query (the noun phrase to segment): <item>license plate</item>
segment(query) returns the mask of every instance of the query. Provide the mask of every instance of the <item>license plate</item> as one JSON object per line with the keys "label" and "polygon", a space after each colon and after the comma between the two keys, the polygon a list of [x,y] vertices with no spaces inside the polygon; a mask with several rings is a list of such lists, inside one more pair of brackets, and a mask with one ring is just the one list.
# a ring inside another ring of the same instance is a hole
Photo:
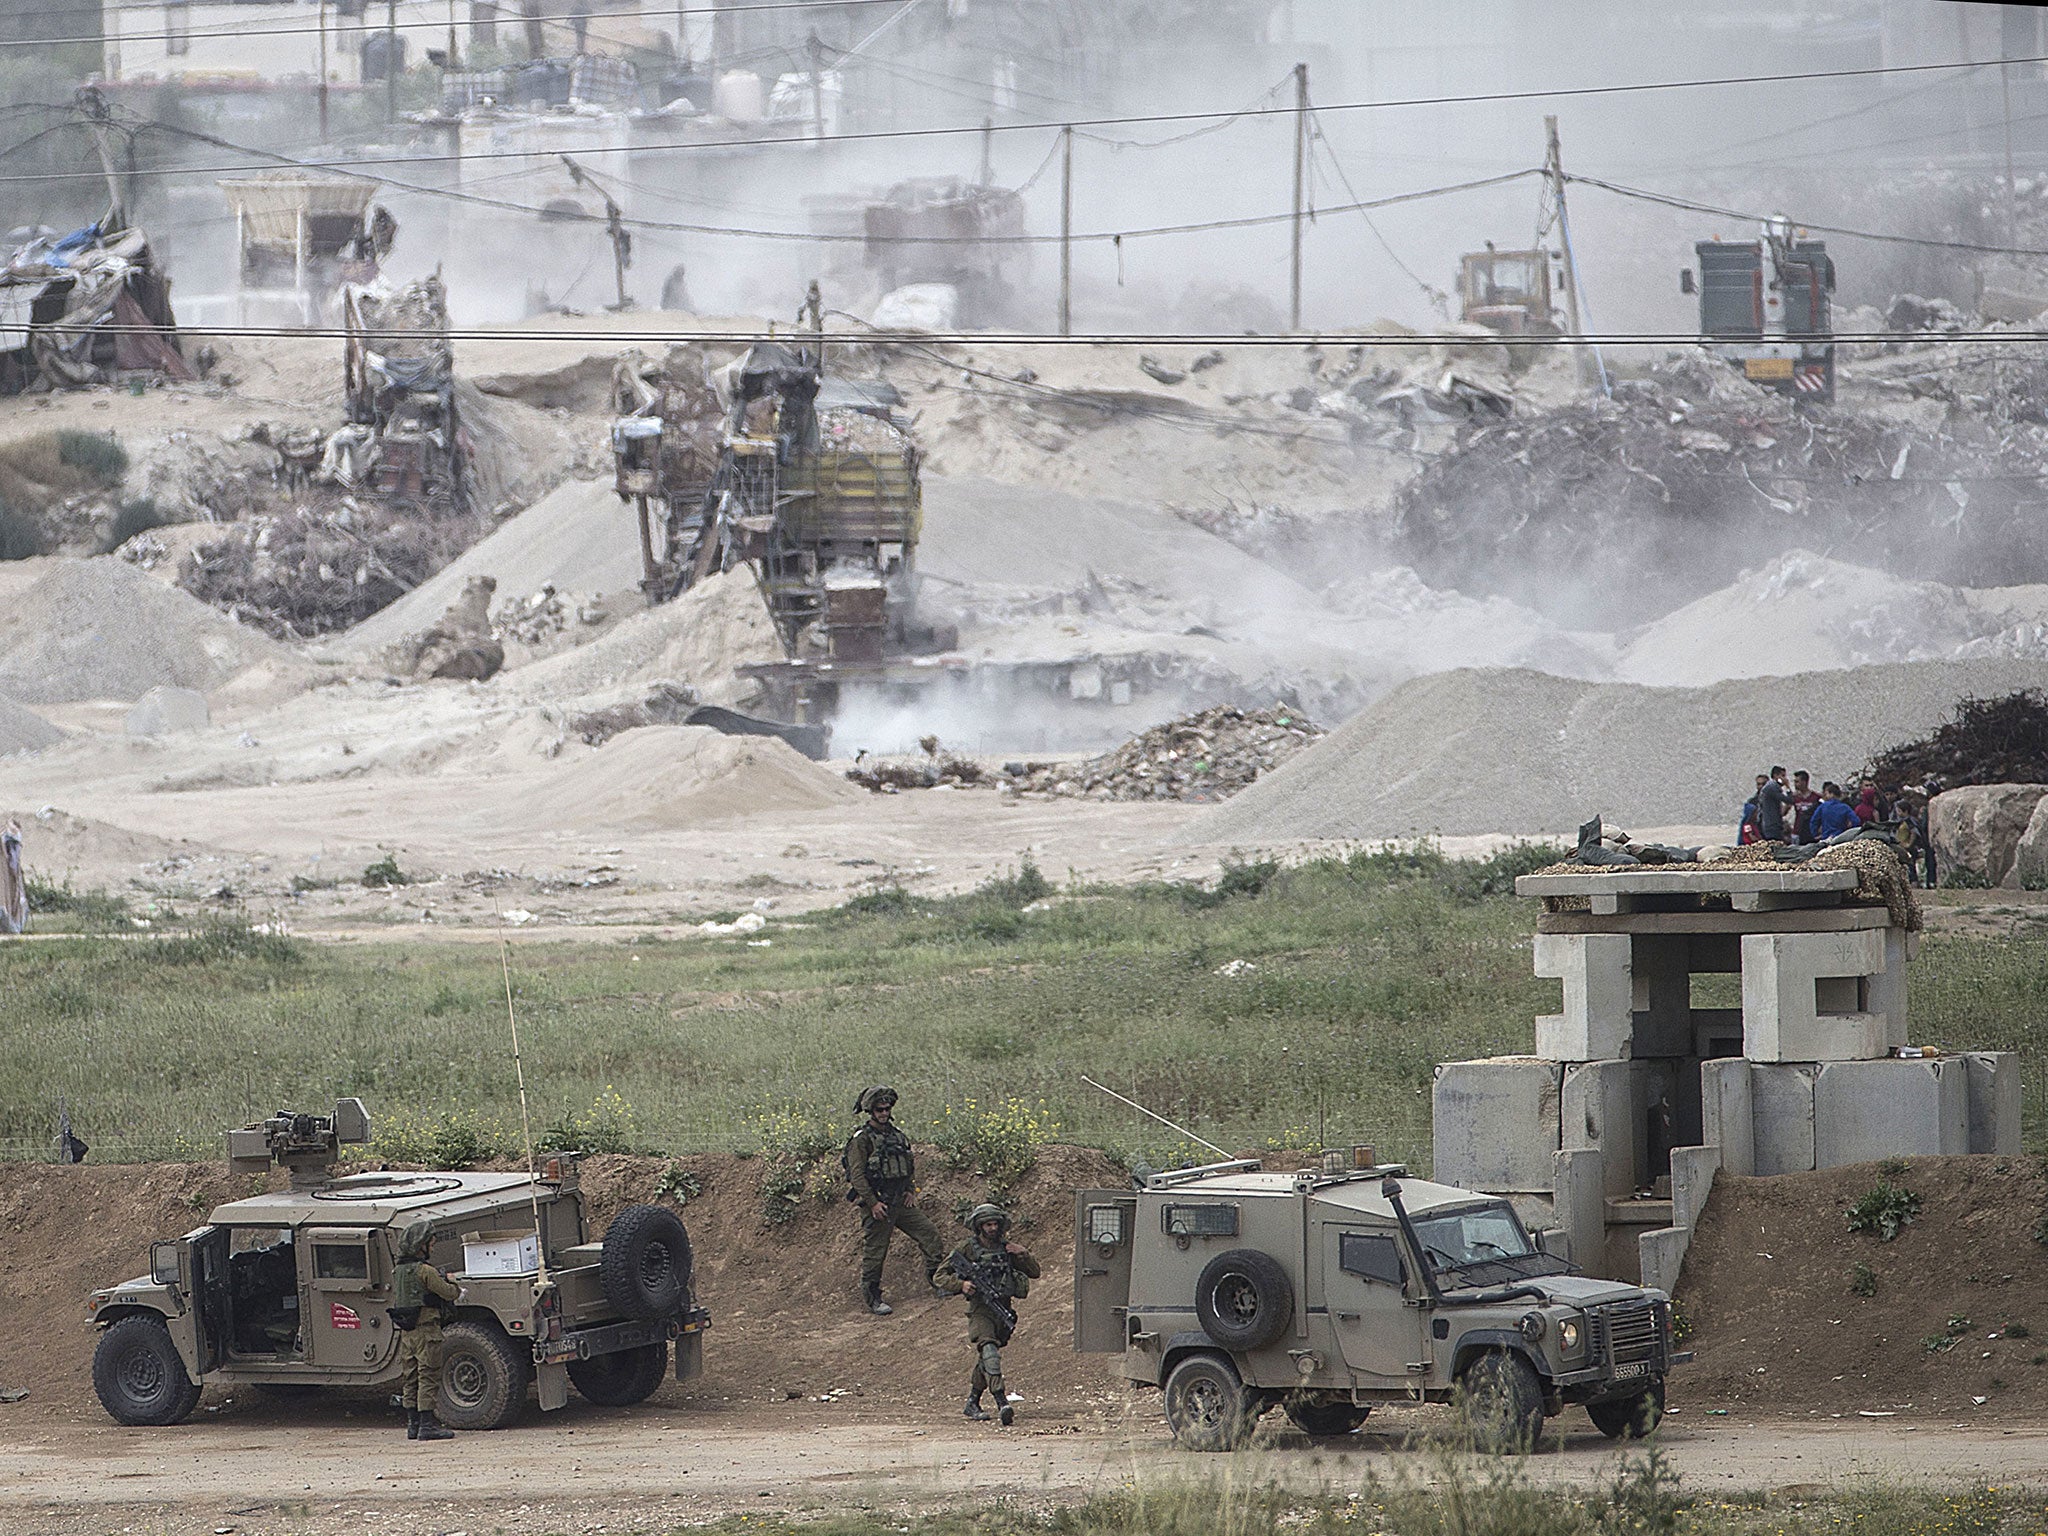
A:
{"label": "license plate", "polygon": [[1614,1367],[1613,1376],[1615,1380],[1626,1380],[1648,1375],[1649,1366],[1647,1362],[1621,1362]]}
{"label": "license plate", "polygon": [[1758,358],[1747,360],[1745,364],[1745,376],[1752,380],[1790,380],[1794,374],[1793,361],[1788,358]]}

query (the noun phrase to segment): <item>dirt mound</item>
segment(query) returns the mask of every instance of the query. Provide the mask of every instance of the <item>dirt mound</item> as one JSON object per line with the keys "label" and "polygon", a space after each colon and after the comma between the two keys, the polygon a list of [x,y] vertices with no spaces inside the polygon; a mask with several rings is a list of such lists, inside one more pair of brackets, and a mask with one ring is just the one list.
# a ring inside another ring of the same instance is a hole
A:
{"label": "dirt mound", "polygon": [[[702,1184],[682,1212],[692,1236],[700,1298],[714,1313],[701,1380],[663,1386],[656,1401],[784,1399],[844,1388],[872,1401],[928,1408],[963,1395],[968,1366],[963,1303],[923,1293],[921,1257],[906,1237],[894,1241],[884,1285],[898,1313],[888,1321],[870,1318],[857,1302],[858,1221],[842,1194],[835,1157],[817,1166],[789,1221],[772,1226],[763,1216],[762,1181],[776,1166],[765,1159],[702,1154],[674,1160]],[[229,1177],[220,1162],[110,1166],[0,1165],[0,1313],[35,1325],[0,1330],[0,1387],[26,1386],[38,1419],[105,1422],[89,1381],[94,1334],[83,1305],[88,1291],[147,1271],[149,1242],[189,1231],[211,1206],[249,1193],[249,1180]],[[1024,1322],[1006,1360],[1014,1386],[1038,1413],[1077,1413],[1116,1389],[1103,1358],[1071,1351],[1072,1189],[1091,1185],[1124,1186],[1129,1182],[1099,1153],[1053,1146],[1011,1197],[1019,1237],[1044,1264],[1045,1274],[1020,1308]],[[584,1162],[582,1176],[593,1237],[627,1204],[655,1200],[667,1159],[600,1155]],[[959,1234],[953,1211],[985,1196],[985,1186],[972,1173],[947,1171],[940,1153],[922,1147],[923,1207],[950,1242]]]}
{"label": "dirt mound", "polygon": [[1794,551],[1653,623],[1635,637],[1615,669],[1619,680],[1664,686],[1698,686],[1733,677],[1778,676],[1890,662],[1949,658],[1961,647],[2007,625],[2001,617],[1986,617],[1961,589],[1899,578],[1804,551]]}
{"label": "dirt mound", "polygon": [[1110,753],[1075,764],[1034,764],[1010,781],[1015,788],[1116,800],[1173,799],[1188,801],[1221,801],[1282,765],[1325,734],[1323,728],[1283,705],[1260,710],[1225,707],[1203,711],[1148,730]]}
{"label": "dirt mound", "polygon": [[601,746],[568,761],[523,798],[527,814],[542,821],[556,819],[571,807],[579,825],[645,829],[690,827],[711,819],[764,812],[805,810],[864,800],[864,792],[774,737],[735,737],[701,726],[647,726],[621,733]]}
{"label": "dirt mound", "polygon": [[590,595],[633,590],[642,575],[633,507],[619,500],[608,483],[569,480],[483,538],[403,597],[357,624],[343,639],[351,650],[367,654],[432,625],[475,576],[492,576],[505,599],[523,599],[546,585],[562,591]]}
{"label": "dirt mound", "polygon": [[751,573],[737,569],[703,581],[675,601],[633,613],[588,645],[526,665],[508,677],[505,685],[539,701],[567,702],[591,697],[594,703],[617,701],[662,681],[687,684],[706,702],[734,704],[750,691],[733,674],[739,664],[781,659],[783,651]]}
{"label": "dirt mound", "polygon": [[2036,1230],[2048,1197],[2048,1178],[2039,1159],[1980,1156],[1910,1159],[1890,1180],[1920,1197],[1920,1211],[1892,1242],[1848,1230],[1847,1209],[1886,1177],[1878,1163],[1767,1178],[1719,1178],[1696,1231],[1677,1291],[1699,1360],[1673,1374],[1673,1397],[1689,1408],[1742,1405],[1769,1412],[1807,1408],[1846,1415],[1896,1412],[1900,1417],[2039,1414],[2048,1407],[2048,1276]]}
{"label": "dirt mound", "polygon": [[65,739],[66,733],[5,694],[0,694],[0,756],[18,752],[36,750]]}
{"label": "dirt mound", "polygon": [[1400,687],[1270,776],[1264,777],[1189,829],[1189,841],[1244,846],[1300,840],[1497,832],[1564,833],[1599,811],[1617,826],[1734,823],[1755,773],[1775,763],[1809,768],[1817,777],[1844,778],[1903,732],[1931,729],[1966,695],[2002,693],[2043,680],[2048,665],[2022,662],[1921,662],[1772,679],[1737,680],[1702,688],[1657,688],[1572,681],[1521,670],[1467,670],[1421,678]]}
{"label": "dirt mound", "polygon": [[289,654],[267,638],[218,613],[185,592],[163,585],[116,558],[59,562],[0,614],[0,688],[29,705],[91,699],[132,700],[158,684],[211,690],[254,663],[286,660]]}

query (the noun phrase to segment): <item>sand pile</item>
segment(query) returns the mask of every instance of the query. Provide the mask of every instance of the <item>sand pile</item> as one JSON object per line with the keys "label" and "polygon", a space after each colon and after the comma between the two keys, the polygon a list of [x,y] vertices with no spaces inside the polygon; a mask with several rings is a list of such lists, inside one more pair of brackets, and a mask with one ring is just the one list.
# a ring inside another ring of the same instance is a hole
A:
{"label": "sand pile", "polygon": [[508,675],[502,685],[536,701],[604,703],[616,701],[663,680],[690,685],[704,702],[732,704],[746,692],[733,673],[738,664],[782,659],[782,649],[751,572],[741,569],[710,577],[675,601],[636,612],[584,646],[530,664]]}
{"label": "sand pile", "polygon": [[1648,626],[1632,640],[1615,671],[1622,680],[1657,685],[1700,685],[1727,678],[1773,676],[1891,662],[1948,658],[1989,631],[2008,629],[2007,615],[1987,616],[1969,593],[1933,582],[1910,581],[1801,550],[1794,551]]}
{"label": "sand pile", "polygon": [[1190,828],[1188,841],[1247,846],[1320,838],[1368,838],[1496,832],[1566,834],[1597,811],[1620,827],[1734,823],[1756,773],[1778,763],[1810,769],[1816,778],[1847,778],[1882,748],[1940,724],[1964,695],[1992,696],[2048,681],[2048,664],[2021,662],[1903,663],[1778,679],[1735,680],[1701,688],[1653,688],[1566,680],[1522,670],[1467,670],[1420,678],[1400,687],[1270,776],[1264,777]]}
{"label": "sand pile", "polygon": [[763,812],[793,812],[861,802],[866,793],[774,737],[730,737],[703,726],[650,726],[624,732],[601,746],[568,759],[540,785],[522,797],[526,816],[548,822],[572,812],[578,825],[646,830],[687,828],[704,821]]}
{"label": "sand pile", "polygon": [[642,575],[634,508],[618,499],[608,481],[568,481],[476,543],[422,584],[349,630],[342,641],[353,652],[366,655],[433,624],[460,595],[472,577],[493,576],[501,601],[524,599],[548,584],[560,592],[594,595],[633,590]]}
{"label": "sand pile", "polygon": [[31,705],[88,699],[132,700],[158,684],[211,690],[254,663],[288,660],[290,654],[263,635],[238,624],[183,591],[165,586],[116,558],[60,562],[0,612],[0,689]]}
{"label": "sand pile", "polygon": [[0,694],[0,755],[36,750],[62,740],[67,734],[6,694]]}

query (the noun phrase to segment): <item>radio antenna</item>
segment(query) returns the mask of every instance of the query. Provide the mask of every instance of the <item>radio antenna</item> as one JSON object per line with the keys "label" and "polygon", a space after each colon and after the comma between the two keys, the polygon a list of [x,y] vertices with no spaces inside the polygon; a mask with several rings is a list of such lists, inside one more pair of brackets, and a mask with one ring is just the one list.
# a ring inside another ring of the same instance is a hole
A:
{"label": "radio antenna", "polygon": [[1083,1073],[1080,1080],[1125,1104],[1192,1141],[1226,1158],[1231,1156],[1226,1150],[1156,1113],[1128,1097],[1108,1088]]}
{"label": "radio antenna", "polygon": [[509,938],[502,912],[494,900],[494,908],[501,945],[501,968],[521,1115],[522,1135],[537,1242],[538,1263],[536,1289],[547,1286],[547,1245],[543,1236],[538,1193],[538,1181],[523,1064],[509,964]]}

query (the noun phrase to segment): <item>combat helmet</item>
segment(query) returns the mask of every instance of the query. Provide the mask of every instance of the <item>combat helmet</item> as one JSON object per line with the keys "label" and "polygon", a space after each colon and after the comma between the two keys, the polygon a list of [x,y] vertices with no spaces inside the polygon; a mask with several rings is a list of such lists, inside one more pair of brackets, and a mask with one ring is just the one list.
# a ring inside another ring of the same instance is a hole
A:
{"label": "combat helmet", "polygon": [[893,1108],[899,1100],[899,1095],[892,1086],[878,1085],[864,1090],[857,1099],[854,1107],[857,1113],[870,1113],[878,1109]]}
{"label": "combat helmet", "polygon": [[997,1222],[999,1240],[1007,1237],[1011,1220],[1007,1211],[992,1203],[985,1202],[974,1207],[968,1214],[966,1225],[970,1231],[978,1237],[983,1224],[990,1221]]}
{"label": "combat helmet", "polygon": [[416,1219],[405,1228],[402,1234],[398,1250],[398,1257],[404,1261],[423,1260],[427,1258],[433,1232],[432,1223],[424,1219]]}

